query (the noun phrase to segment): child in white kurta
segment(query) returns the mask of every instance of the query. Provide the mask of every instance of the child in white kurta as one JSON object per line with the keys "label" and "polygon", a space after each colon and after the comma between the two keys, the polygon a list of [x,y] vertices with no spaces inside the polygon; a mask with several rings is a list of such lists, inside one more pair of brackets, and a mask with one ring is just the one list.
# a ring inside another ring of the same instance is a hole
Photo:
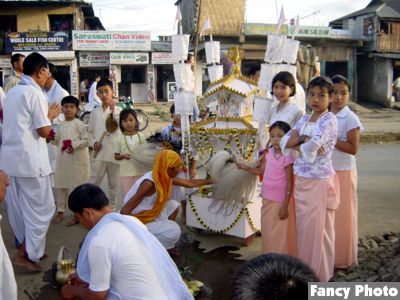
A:
{"label": "child in white kurta", "polygon": [[114,104],[112,84],[108,79],[101,79],[97,84],[97,93],[102,102],[102,105],[97,107],[91,112],[88,127],[89,145],[92,146],[96,155],[92,162],[91,175],[89,182],[96,185],[100,185],[105,175],[107,174],[109,197],[111,206],[118,207],[117,199],[116,197],[120,179],[120,169],[119,162],[114,158],[115,150],[119,133],[118,130],[111,133],[106,131],[106,120],[111,114],[117,124],[121,109]]}
{"label": "child in white kurta", "polygon": [[127,108],[121,111],[119,124],[120,124],[121,133],[118,137],[115,153],[115,159],[120,161],[120,171],[122,194],[123,198],[136,181],[138,179],[144,174],[136,167],[131,158],[135,153],[135,146],[146,142],[145,136],[138,132],[139,124],[135,110]]}
{"label": "child in white kurta", "polygon": [[335,268],[345,268],[358,264],[358,210],[357,183],[357,172],[355,155],[358,149],[360,137],[360,133],[363,129],[361,122],[355,113],[351,111],[347,104],[349,100],[350,86],[348,80],[341,75],[337,75],[332,78],[334,85],[334,93],[331,105],[331,111],[336,115],[338,123],[338,139],[332,157],[333,166],[338,177],[340,189],[340,204],[335,215]]}
{"label": "child in white kurta", "polygon": [[[59,124],[54,143],[57,147],[56,169],[55,176],[55,190],[57,210],[57,215],[53,222],[58,223],[62,221],[66,207],[66,201],[69,194],[74,188],[81,184],[88,182],[90,174],[90,164],[88,144],[88,135],[84,123],[75,117],[79,106],[79,101],[76,97],[68,96],[61,101],[65,118],[66,119]],[[66,224],[69,225],[77,224],[78,222],[75,218]]]}

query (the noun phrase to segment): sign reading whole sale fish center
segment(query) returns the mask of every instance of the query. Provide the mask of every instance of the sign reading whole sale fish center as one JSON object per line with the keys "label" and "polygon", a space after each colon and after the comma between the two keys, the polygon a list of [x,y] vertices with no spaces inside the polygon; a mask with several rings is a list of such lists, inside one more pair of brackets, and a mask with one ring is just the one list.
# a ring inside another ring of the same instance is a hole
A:
{"label": "sign reading whole sale fish center", "polygon": [[73,31],[72,38],[73,50],[79,50],[90,51],[94,50],[99,51],[116,51],[120,50],[125,51],[151,51],[151,32],[136,32],[102,31]]}

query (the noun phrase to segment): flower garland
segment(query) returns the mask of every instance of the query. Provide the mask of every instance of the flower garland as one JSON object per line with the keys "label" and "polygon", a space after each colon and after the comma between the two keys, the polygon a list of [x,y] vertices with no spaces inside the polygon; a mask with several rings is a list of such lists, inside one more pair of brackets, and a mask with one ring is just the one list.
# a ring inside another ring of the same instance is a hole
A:
{"label": "flower garland", "polygon": [[[128,143],[126,138],[127,134],[124,133],[123,135],[124,137],[124,142],[127,149],[129,153],[133,154],[133,152]],[[132,137],[133,137],[137,134],[139,133],[135,133],[132,135],[128,135]],[[140,140],[140,136],[138,134],[139,144],[141,144]]]}
{"label": "flower garland", "polygon": [[223,234],[227,232],[233,228],[239,221],[245,212],[246,217],[251,228],[254,232],[259,232],[260,230],[255,227],[254,223],[251,218],[250,213],[247,207],[242,208],[232,223],[224,229],[218,230],[213,229],[206,224],[199,214],[196,208],[191,195],[189,195],[188,198],[188,202],[195,216],[197,221],[200,223],[203,228],[215,234]]}

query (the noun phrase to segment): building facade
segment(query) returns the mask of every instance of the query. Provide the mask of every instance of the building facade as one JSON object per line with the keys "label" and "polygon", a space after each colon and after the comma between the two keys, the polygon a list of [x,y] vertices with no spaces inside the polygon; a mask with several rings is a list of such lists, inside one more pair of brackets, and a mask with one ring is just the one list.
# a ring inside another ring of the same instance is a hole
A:
{"label": "building facade", "polygon": [[78,97],[79,93],[79,83],[78,66],[75,52],[72,49],[71,39],[73,30],[81,29],[92,30],[105,30],[100,21],[94,14],[92,5],[81,0],[71,0],[67,1],[0,1],[0,84],[10,74],[11,70],[10,58],[13,53],[22,53],[26,55],[32,52],[38,52],[45,56],[48,60],[56,65],[58,69],[57,76],[58,82],[68,91],[73,95]]}
{"label": "building facade", "polygon": [[358,48],[357,55],[358,95],[359,100],[365,102],[372,102],[384,106],[390,106],[393,100],[392,95],[392,85],[394,80],[400,76],[400,1],[392,0],[373,0],[363,9],[333,21],[329,24],[334,28],[337,28],[349,30],[353,37],[363,40],[363,47]]}

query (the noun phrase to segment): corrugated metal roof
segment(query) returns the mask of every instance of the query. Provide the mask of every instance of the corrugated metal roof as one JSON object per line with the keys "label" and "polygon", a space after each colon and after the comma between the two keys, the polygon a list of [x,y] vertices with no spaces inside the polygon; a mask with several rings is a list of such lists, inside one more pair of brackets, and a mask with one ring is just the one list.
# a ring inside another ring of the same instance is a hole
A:
{"label": "corrugated metal roof", "polygon": [[154,52],[171,52],[172,50],[172,42],[155,41],[151,41],[151,51]]}
{"label": "corrugated metal roof", "polygon": [[354,18],[359,16],[366,15],[371,13],[375,13],[381,18],[400,18],[400,0],[373,0],[363,9],[354,12],[332,21],[330,23],[340,22],[346,19]]}

